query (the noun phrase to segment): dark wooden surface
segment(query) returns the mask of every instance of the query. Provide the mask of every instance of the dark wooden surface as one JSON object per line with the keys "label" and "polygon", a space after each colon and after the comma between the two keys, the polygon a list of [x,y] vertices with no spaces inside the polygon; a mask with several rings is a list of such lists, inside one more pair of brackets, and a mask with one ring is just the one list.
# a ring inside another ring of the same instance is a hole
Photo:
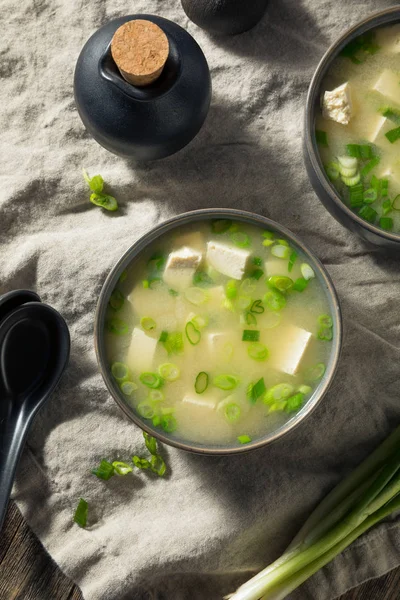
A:
{"label": "dark wooden surface", "polygon": [[[3,530],[0,537],[0,600],[83,600],[83,596],[77,587],[63,575],[26,524],[15,504],[11,503],[9,507]],[[400,567],[381,578],[365,584],[341,597],[340,600],[400,600]]]}

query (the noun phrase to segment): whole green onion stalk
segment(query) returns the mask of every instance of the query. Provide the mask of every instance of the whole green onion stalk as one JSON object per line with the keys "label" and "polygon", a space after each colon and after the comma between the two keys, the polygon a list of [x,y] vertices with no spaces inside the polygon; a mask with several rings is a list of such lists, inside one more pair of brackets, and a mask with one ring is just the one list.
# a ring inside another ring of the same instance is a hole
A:
{"label": "whole green onion stalk", "polygon": [[231,600],[283,600],[290,593],[339,554],[355,540],[374,525],[394,512],[400,510],[400,427],[398,427],[381,445],[327,496],[311,515],[283,555],[277,560],[244,584],[233,594],[227,597]]}

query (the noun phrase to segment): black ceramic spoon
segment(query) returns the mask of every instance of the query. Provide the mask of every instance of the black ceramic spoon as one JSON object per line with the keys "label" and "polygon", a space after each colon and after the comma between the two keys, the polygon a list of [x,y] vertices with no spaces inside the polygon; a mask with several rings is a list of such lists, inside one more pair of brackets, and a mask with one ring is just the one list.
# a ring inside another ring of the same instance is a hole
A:
{"label": "black ceramic spoon", "polygon": [[7,304],[0,297],[0,315],[3,314],[0,323],[0,531],[2,526],[18,460],[29,428],[34,417],[56,386],[68,362],[70,345],[69,331],[65,322],[59,313],[49,306],[36,301],[24,303],[22,295],[18,296],[22,302],[18,303],[16,295],[14,305],[8,304],[9,310],[5,310]]}

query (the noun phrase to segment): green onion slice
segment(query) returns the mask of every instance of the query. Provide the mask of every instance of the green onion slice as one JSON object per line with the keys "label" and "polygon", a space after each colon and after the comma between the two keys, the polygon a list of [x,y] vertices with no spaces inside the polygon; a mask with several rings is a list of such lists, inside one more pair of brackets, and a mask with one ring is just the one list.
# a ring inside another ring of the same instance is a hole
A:
{"label": "green onion slice", "polygon": [[209,286],[214,284],[214,283],[213,279],[209,276],[209,274],[203,271],[199,271],[194,274],[193,279],[193,284],[196,286]]}
{"label": "green onion slice", "polygon": [[116,474],[120,476],[124,476],[133,471],[133,469],[131,466],[124,462],[118,461],[113,461],[112,465]]}
{"label": "green onion slice", "polygon": [[82,498],[80,498],[79,502],[73,517],[75,523],[81,527],[83,528],[86,527],[88,514],[88,505],[87,501]]}
{"label": "green onion slice", "polygon": [[282,276],[277,275],[268,277],[267,282],[269,286],[281,292],[285,292],[289,290],[293,287],[293,280],[286,276]]}
{"label": "green onion slice", "polygon": [[241,295],[237,298],[236,303],[236,307],[240,310],[244,310],[248,309],[251,305],[252,301],[251,297],[243,295]]}
{"label": "green onion slice", "polygon": [[287,403],[285,408],[286,412],[293,412],[298,410],[303,404],[305,396],[303,393],[299,392],[292,396],[291,396],[287,399]]}
{"label": "green onion slice", "polygon": [[381,217],[379,223],[380,227],[385,230],[387,230],[389,231],[393,229],[393,219],[389,217]]}
{"label": "green onion slice", "polygon": [[397,127],[385,133],[385,137],[387,138],[389,142],[393,144],[395,142],[400,139],[400,127]]}
{"label": "green onion slice", "polygon": [[320,327],[317,333],[318,340],[319,339],[325,341],[331,341],[333,337],[332,327]]}
{"label": "green onion slice", "polygon": [[129,333],[129,327],[127,323],[122,320],[118,318],[112,318],[107,321],[107,325],[108,331],[116,335],[125,335]]}
{"label": "green onion slice", "polygon": [[209,377],[207,373],[205,372],[199,372],[196,378],[194,387],[197,394],[201,394],[207,389],[209,381]]}
{"label": "green onion slice", "polygon": [[213,385],[223,390],[232,390],[236,388],[239,383],[239,379],[237,377],[229,375],[219,375],[213,378]]}
{"label": "green onion slice", "polygon": [[290,255],[289,257],[288,268],[288,272],[291,272],[296,261],[297,260],[298,254],[297,252],[293,250]]}
{"label": "green onion slice", "polygon": [[139,403],[137,407],[137,411],[139,415],[146,419],[152,419],[155,415],[155,408],[152,406],[146,401],[143,401]]}
{"label": "green onion slice", "polygon": [[230,220],[220,219],[221,220],[216,220],[211,223],[211,228],[213,233],[221,234],[227,231],[230,227],[232,223]]}
{"label": "green onion slice", "polygon": [[316,128],[315,133],[315,135],[317,143],[317,144],[327,147],[328,145],[328,139],[327,132],[322,130],[317,130]]}
{"label": "green onion slice", "polygon": [[230,237],[232,241],[237,247],[242,248],[246,248],[250,246],[250,238],[247,234],[243,232],[238,231],[230,234]]}
{"label": "green onion slice", "polygon": [[129,369],[127,365],[123,363],[119,362],[114,362],[111,367],[111,372],[116,381],[120,383],[125,381],[128,380],[129,376]]}
{"label": "green onion slice", "polygon": [[326,368],[325,364],[323,363],[319,363],[314,366],[311,367],[305,371],[304,375],[306,380],[310,382],[314,382],[322,378],[325,372]]}
{"label": "green onion slice", "polygon": [[249,400],[252,404],[255,404],[258,399],[259,398],[265,393],[266,389],[264,378],[260,378],[255,384],[250,384],[247,391],[247,396]]}
{"label": "green onion slice", "polygon": [[112,309],[116,311],[120,310],[122,307],[124,303],[124,297],[121,291],[117,289],[114,289],[110,296],[109,303]]}
{"label": "green onion slice", "polygon": [[296,279],[293,286],[293,290],[298,292],[302,292],[307,288],[309,281],[303,277]]}
{"label": "green onion slice", "polygon": [[138,387],[135,382],[129,381],[125,381],[120,384],[120,388],[123,394],[127,396],[131,396],[135,390],[136,391]]}
{"label": "green onion slice", "polygon": [[228,299],[232,299],[236,298],[237,294],[237,281],[235,280],[230,280],[226,283],[225,288],[225,294]]}
{"label": "green onion slice", "polygon": [[245,296],[251,296],[256,289],[256,283],[251,278],[247,278],[245,279],[244,279],[240,286],[240,293]]}
{"label": "green onion slice", "polygon": [[285,400],[294,393],[294,388],[291,384],[287,383],[281,383],[269,388],[264,396],[263,401],[266,404],[270,406],[278,401]]}
{"label": "green onion slice", "polygon": [[267,347],[261,343],[257,342],[249,344],[248,349],[248,353],[249,357],[255,360],[259,361],[263,361],[267,359],[268,358],[269,352]]}
{"label": "green onion slice", "polygon": [[157,374],[152,372],[143,372],[139,377],[140,381],[149,388],[156,389],[162,386],[163,381],[161,377]]}
{"label": "green onion slice", "polygon": [[226,418],[228,422],[233,423],[237,422],[240,418],[241,414],[241,409],[239,405],[235,403],[231,403],[227,405],[226,406],[224,412]]}
{"label": "green onion slice", "polygon": [[249,274],[249,277],[258,281],[264,274],[264,271],[261,269],[256,269]]}
{"label": "green onion slice", "polygon": [[189,321],[186,325],[185,330],[186,336],[191,345],[196,345],[200,342],[201,338],[201,333],[196,327],[192,321]]}
{"label": "green onion slice", "polygon": [[143,435],[145,442],[145,444],[151,455],[157,455],[157,442],[156,438],[147,433],[148,432],[143,431]]}
{"label": "green onion slice", "polygon": [[186,299],[190,302],[195,305],[200,305],[206,302],[209,298],[208,294],[203,288],[195,287],[191,287],[184,291]]}
{"label": "green onion slice", "polygon": [[376,201],[378,196],[377,192],[374,188],[370,188],[363,192],[363,202],[366,204],[370,204]]}
{"label": "green onion slice", "polygon": [[164,341],[164,346],[168,354],[177,354],[177,355],[182,353],[184,348],[183,336],[181,332],[177,332],[173,333],[169,333],[165,342]]}
{"label": "green onion slice", "polygon": [[104,194],[92,193],[90,197],[90,201],[95,205],[99,206],[109,211],[114,211],[118,210],[118,204],[115,198],[109,195]]}
{"label": "green onion slice", "polygon": [[176,430],[177,426],[177,422],[175,417],[170,414],[166,414],[168,415],[164,415],[161,419],[161,426],[167,433],[171,433]]}
{"label": "green onion slice", "polygon": [[313,278],[315,278],[315,273],[313,269],[310,265],[306,263],[302,263],[300,268],[303,278],[307,281]]}
{"label": "green onion slice", "polygon": [[166,342],[168,338],[168,332],[166,331],[162,331],[161,333],[158,341],[162,343]]}
{"label": "green onion slice", "polygon": [[323,314],[318,317],[318,324],[324,327],[331,328],[333,327],[333,321],[330,315],[326,314]]}
{"label": "green onion slice", "polygon": [[195,327],[200,330],[201,329],[207,326],[209,322],[208,316],[196,315],[191,320]]}
{"label": "green onion slice", "polygon": [[137,468],[144,470],[146,470],[151,468],[151,463],[146,459],[135,455],[132,457],[132,461]]}
{"label": "green onion slice", "polygon": [[140,323],[143,329],[147,331],[151,330],[156,328],[156,324],[155,320],[150,317],[142,317]]}
{"label": "green onion slice", "polygon": [[161,378],[166,380],[167,381],[172,382],[177,380],[180,376],[180,370],[178,366],[172,363],[163,363],[163,364],[159,366],[158,371]]}
{"label": "green onion slice", "polygon": [[82,170],[83,176],[89,187],[91,191],[97,193],[101,193],[103,190],[104,184],[104,180],[102,176],[100,175],[96,175],[90,178],[87,172],[84,168]]}
{"label": "green onion slice", "polygon": [[250,436],[248,435],[239,435],[237,439],[239,443],[244,444],[250,443],[252,440]]}
{"label": "green onion slice", "polygon": [[277,245],[273,245],[271,249],[271,253],[274,257],[282,259],[288,259],[290,255],[290,249],[288,246],[281,244],[275,244]]}
{"label": "green onion slice", "polygon": [[242,339],[242,341],[258,342],[260,337],[260,331],[258,330],[243,330]]}
{"label": "green onion slice", "polygon": [[262,266],[262,258],[260,257],[253,257],[252,260],[253,265],[260,267]]}
{"label": "green onion slice", "polygon": [[151,389],[149,393],[149,399],[153,402],[162,402],[165,398],[165,396],[161,389]]}
{"label": "green onion slice", "polygon": [[161,477],[166,473],[166,464],[162,457],[157,454],[153,454],[150,460],[150,465],[151,471]]}
{"label": "green onion slice", "polygon": [[275,311],[279,311],[283,309],[286,305],[286,298],[282,293],[277,290],[271,290],[266,293],[263,298],[264,302],[271,310]]}
{"label": "green onion slice", "polygon": [[256,326],[257,324],[257,320],[255,316],[255,315],[248,311],[245,314],[245,321],[247,325],[252,326],[252,325]]}
{"label": "green onion slice", "polygon": [[101,460],[99,467],[92,469],[91,473],[95,475],[100,479],[105,480],[109,480],[114,474],[114,469],[113,465],[109,462],[105,460]]}
{"label": "green onion slice", "polygon": [[265,310],[262,304],[262,300],[260,299],[254,301],[250,309],[250,312],[258,314],[260,314],[264,313]]}

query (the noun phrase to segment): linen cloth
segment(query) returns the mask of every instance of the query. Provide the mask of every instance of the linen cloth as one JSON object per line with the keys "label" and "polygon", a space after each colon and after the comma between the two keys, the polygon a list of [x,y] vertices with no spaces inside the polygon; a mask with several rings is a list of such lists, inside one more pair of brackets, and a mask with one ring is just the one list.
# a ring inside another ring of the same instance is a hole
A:
{"label": "linen cloth", "polygon": [[[324,495],[383,439],[400,420],[400,327],[398,313],[400,278],[397,260],[367,246],[332,219],[317,199],[306,176],[301,151],[302,119],[307,87],[317,63],[329,44],[351,25],[378,8],[390,6],[394,2],[362,0],[272,0],[261,23],[251,32],[232,38],[210,36],[187,19],[178,0],[24,0],[1,0],[0,78],[0,131],[1,165],[0,208],[0,294],[15,288],[32,288],[65,316],[71,331],[72,350],[69,368],[59,387],[33,425],[19,468],[13,495],[28,522],[62,570],[80,586],[86,600],[219,600],[281,553],[312,509]],[[315,412],[298,429],[271,447],[236,457],[201,457],[164,447],[171,475],[164,479],[149,479],[144,472],[102,483],[88,472],[103,458],[125,460],[144,449],[141,431],[124,417],[105,388],[97,367],[93,346],[93,316],[101,285],[114,262],[134,241],[156,223],[175,214],[201,207],[234,207],[260,213],[288,226],[316,252],[331,274],[342,302],[345,330],[344,351],[333,387]],[[181,153],[159,162],[139,164],[110,155],[87,134],[74,107],[72,82],[75,63],[83,44],[98,27],[115,17],[136,13],[154,13],[175,21],[192,33],[206,54],[213,80],[213,99],[208,117],[198,136]],[[329,600],[365,580],[400,565],[400,523],[394,519],[373,529],[291,596],[297,600]],[[90,204],[80,168],[84,167],[93,175],[101,173],[122,207],[112,215]],[[89,501],[92,526],[84,531],[71,521],[80,495]]]}

